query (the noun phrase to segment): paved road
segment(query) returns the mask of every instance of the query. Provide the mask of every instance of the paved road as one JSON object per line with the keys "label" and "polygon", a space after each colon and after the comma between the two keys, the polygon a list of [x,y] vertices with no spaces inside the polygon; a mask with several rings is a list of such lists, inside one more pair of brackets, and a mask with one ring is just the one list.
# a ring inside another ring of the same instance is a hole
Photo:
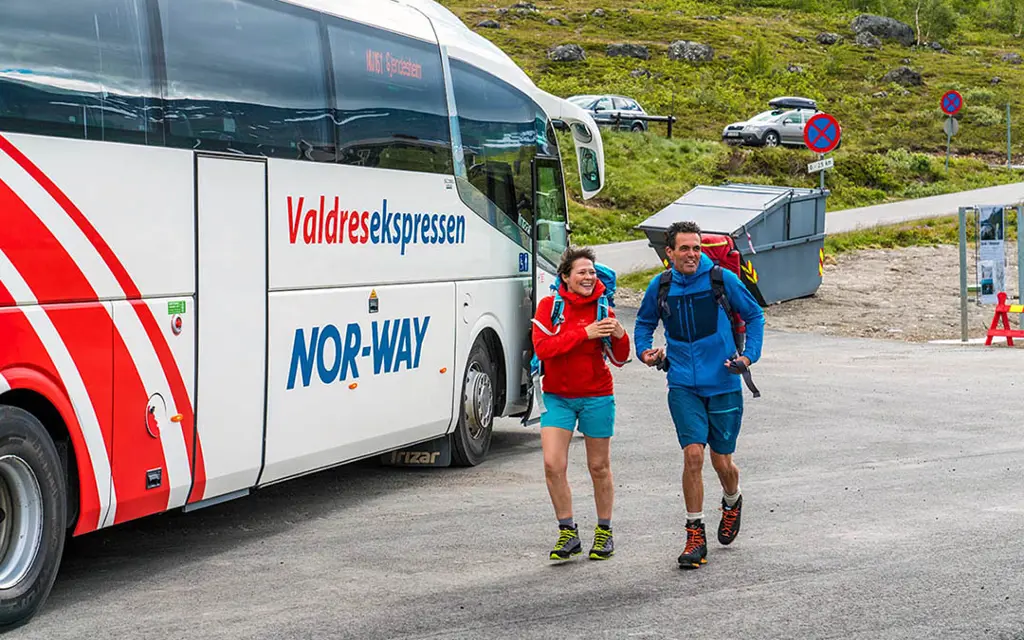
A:
{"label": "paved road", "polygon": [[[901,638],[1024,639],[1024,434],[1018,352],[925,346],[772,333],[756,375],[764,397],[750,400],[738,455],[745,506],[741,536],[729,549],[711,542],[709,564],[695,572],[681,572],[674,563],[682,544],[683,509],[679,486],[680,455],[667,421],[662,374],[634,363],[617,375],[619,433],[613,446],[618,554],[609,561],[550,566],[545,557],[554,535],[537,431],[503,423],[495,435],[493,459],[469,470],[393,470],[362,463],[288,483],[242,500],[190,514],[151,518],[74,541],[46,609],[28,626],[7,635],[16,639],[187,638],[239,639],[382,638]],[[581,530],[589,543],[595,520],[581,441],[574,441],[570,472]],[[706,466],[707,510],[713,531],[720,491]]]}
{"label": "paved road", "polygon": [[[938,216],[956,214],[960,206],[967,206],[979,204],[1015,204],[1024,200],[1024,183],[1010,184],[944,195],[826,213],[826,233],[833,234],[883,224],[892,224],[905,221]],[[622,274],[653,268],[660,266],[656,253],[648,246],[647,239],[597,246],[596,250],[600,260]]]}

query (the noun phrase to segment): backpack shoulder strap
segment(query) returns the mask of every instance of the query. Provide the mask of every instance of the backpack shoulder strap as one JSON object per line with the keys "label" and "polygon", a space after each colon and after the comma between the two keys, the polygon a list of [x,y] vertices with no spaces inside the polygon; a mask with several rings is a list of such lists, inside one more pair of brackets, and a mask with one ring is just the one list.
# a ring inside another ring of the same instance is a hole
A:
{"label": "backpack shoulder strap", "polygon": [[554,291],[551,315],[551,326],[554,328],[564,320],[563,310],[564,308],[564,301],[558,289]]}
{"label": "backpack shoulder strap", "polygon": [[[732,309],[725,291],[723,271],[722,266],[715,264],[710,273],[712,290],[717,303],[725,312],[730,321],[737,354],[741,354],[744,347],[745,339],[744,333],[745,329],[743,321]],[[760,397],[760,393],[754,383],[749,369],[739,363],[740,368],[735,371],[741,374],[746,385],[755,398]]]}
{"label": "backpack shoulder strap", "polygon": [[658,306],[660,313],[665,316],[671,315],[667,300],[668,294],[670,289],[672,277],[672,269],[670,268],[662,272],[659,278],[659,282],[657,298]]}
{"label": "backpack shoulder strap", "polygon": [[716,301],[723,309],[730,318],[732,318],[732,310],[725,291],[723,268],[717,264],[712,267],[710,272],[711,284],[712,290]]}

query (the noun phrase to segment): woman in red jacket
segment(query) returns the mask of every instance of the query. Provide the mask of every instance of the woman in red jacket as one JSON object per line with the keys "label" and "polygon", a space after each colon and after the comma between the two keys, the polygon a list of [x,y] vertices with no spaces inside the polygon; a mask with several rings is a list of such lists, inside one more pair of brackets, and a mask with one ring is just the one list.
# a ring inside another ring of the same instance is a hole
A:
{"label": "woman in red jacket", "polygon": [[590,555],[591,559],[608,559],[614,552],[611,524],[613,500],[613,482],[610,467],[610,442],[614,429],[615,407],[612,375],[605,361],[606,347],[603,338],[610,337],[612,345],[609,359],[619,367],[628,359],[630,347],[629,337],[610,309],[608,318],[597,322],[598,300],[606,289],[596,274],[594,252],[588,248],[570,248],[565,253],[558,269],[559,293],[564,301],[562,321],[552,327],[551,316],[554,298],[550,295],[539,302],[532,333],[534,350],[544,367],[542,391],[545,409],[541,417],[541,437],[547,485],[559,525],[559,537],[550,555],[551,560],[565,560],[582,553],[582,544],[573,518],[571,492],[566,475],[569,444],[577,425],[585,440],[588,466],[594,486],[598,522]]}

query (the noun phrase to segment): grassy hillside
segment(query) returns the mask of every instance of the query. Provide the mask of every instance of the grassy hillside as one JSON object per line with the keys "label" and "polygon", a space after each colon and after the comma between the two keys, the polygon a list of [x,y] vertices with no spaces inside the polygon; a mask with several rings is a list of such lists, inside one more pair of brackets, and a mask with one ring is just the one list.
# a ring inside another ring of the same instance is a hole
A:
{"label": "grassy hillside", "polygon": [[[970,8],[950,17],[946,0],[924,0],[923,35],[942,34],[940,50],[885,41],[880,49],[855,45],[851,22],[862,12],[850,6],[881,8],[884,3],[861,0],[740,0],[718,3],[683,0],[582,0],[570,3],[536,0],[536,11],[509,9],[513,3],[490,5],[464,0],[441,0],[470,26],[502,48],[544,89],[562,97],[580,93],[621,93],[638,99],[649,113],[677,115],[673,140],[666,139],[664,125],[654,125],[647,135],[604,131],[608,184],[598,199],[582,204],[574,175],[570,179],[571,213],[578,242],[595,243],[638,237],[631,227],[697,184],[717,184],[726,180],[816,187],[817,177],[806,174],[806,164],[817,158],[807,149],[737,149],[720,143],[723,126],[765,110],[768,100],[779,95],[799,95],[818,99],[820,108],[836,116],[844,128],[844,146],[834,154],[837,166],[827,176],[829,211],[1024,180],[1024,172],[990,166],[1006,162],[1006,104],[1011,104],[1013,138],[1024,143],[1023,65],[1001,60],[1003,54],[1021,51],[1023,42],[1016,34],[1016,20],[1005,11],[1020,0],[965,1],[952,3]],[[938,99],[947,89],[957,89],[966,97],[948,175],[944,167],[945,137]],[[677,40],[697,41],[714,47],[714,59],[706,63],[669,60],[668,45]],[[559,44],[578,44],[587,52],[585,61],[562,63],[549,61],[547,51]],[[646,44],[650,52],[649,60],[606,56],[606,45],[614,43]],[[922,74],[923,85],[906,87],[881,81],[885,73],[904,65]],[[815,40],[821,31],[842,35],[840,43],[826,47]],[[904,5],[890,1],[890,13],[913,24]],[[563,156],[574,161],[569,138],[563,138]],[[487,18],[499,22],[498,30],[475,26]]]}

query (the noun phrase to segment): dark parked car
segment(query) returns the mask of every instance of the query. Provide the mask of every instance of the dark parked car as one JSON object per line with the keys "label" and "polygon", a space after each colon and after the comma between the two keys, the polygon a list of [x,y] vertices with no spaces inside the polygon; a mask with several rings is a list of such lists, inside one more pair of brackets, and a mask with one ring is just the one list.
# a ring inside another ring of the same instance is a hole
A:
{"label": "dark parked car", "polygon": [[643,120],[631,119],[630,115],[647,115],[642,107],[633,99],[622,96],[608,94],[604,95],[581,95],[569,97],[568,100],[589,111],[599,124],[618,115],[622,117],[618,128],[636,131],[644,131],[648,129],[647,122]]}

